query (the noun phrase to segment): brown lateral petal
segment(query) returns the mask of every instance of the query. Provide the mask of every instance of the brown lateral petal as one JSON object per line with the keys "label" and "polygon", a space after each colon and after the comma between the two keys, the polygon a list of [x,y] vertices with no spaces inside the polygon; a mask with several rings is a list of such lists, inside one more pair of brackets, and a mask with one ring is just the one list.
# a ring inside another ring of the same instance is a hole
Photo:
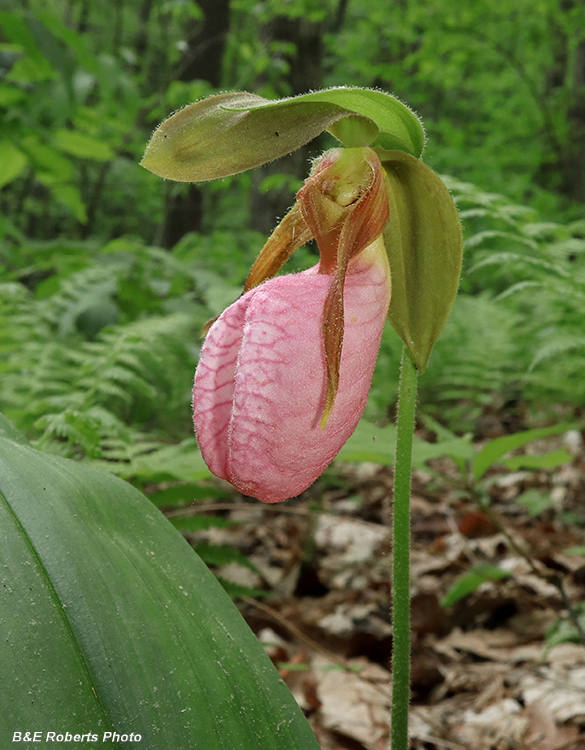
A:
{"label": "brown lateral petal", "polygon": [[261,250],[250,271],[244,287],[244,293],[268,279],[274,277],[293,252],[311,240],[313,236],[303,217],[298,202],[293,207],[285,216],[273,232]]}
{"label": "brown lateral petal", "polygon": [[334,274],[326,296],[323,309],[322,330],[325,352],[327,375],[327,386],[325,403],[321,420],[321,429],[324,429],[332,412],[338,390],[340,369],[344,330],[344,311],[343,288],[345,277],[345,270],[342,277],[338,272]]}
{"label": "brown lateral petal", "polygon": [[[307,243],[313,236],[302,216],[297,202],[280,222],[266,242],[255,261],[246,280],[242,295],[275,275],[296,249]],[[207,321],[203,327],[201,337],[204,338],[219,316],[215,316]]]}
{"label": "brown lateral petal", "polygon": [[[375,153],[369,149],[355,149],[347,166],[335,161],[311,177],[298,195],[305,220],[317,239],[321,255],[321,272],[333,275],[323,308],[323,336],[327,368],[327,393],[321,424],[324,429],[333,408],[338,387],[344,328],[344,313],[343,292],[348,262],[380,236],[388,219],[389,211],[381,164]],[[346,157],[347,150],[340,158]]]}

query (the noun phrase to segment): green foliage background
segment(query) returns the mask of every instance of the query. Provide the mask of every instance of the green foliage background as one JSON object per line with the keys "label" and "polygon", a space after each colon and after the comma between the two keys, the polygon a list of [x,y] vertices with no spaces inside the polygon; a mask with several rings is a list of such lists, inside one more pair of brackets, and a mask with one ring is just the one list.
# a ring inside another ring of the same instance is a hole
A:
{"label": "green foliage background", "polygon": [[[383,88],[407,102],[423,117],[429,135],[425,161],[443,175],[462,213],[466,242],[463,278],[455,309],[421,381],[421,410],[456,431],[475,430],[486,413],[510,410],[532,423],[543,423],[584,407],[585,336],[582,323],[585,298],[585,8],[582,3],[548,0],[469,4],[424,0],[388,4],[385,0],[292,0],[285,4],[271,0],[137,1],[29,0],[2,5],[0,20],[0,409],[42,449],[100,464],[140,485],[167,480],[194,482],[208,476],[191,435],[190,393],[203,324],[235,299],[269,228],[287,207],[308,170],[308,158],[329,145],[327,137],[300,154],[247,174],[199,187],[165,183],[137,166],[153,127],[173,110],[218,90],[247,89],[268,96],[287,96],[323,85],[354,85]],[[387,326],[366,415],[383,423],[392,417],[397,384],[400,344]],[[287,272],[314,263],[314,253],[308,247],[296,254]]]}

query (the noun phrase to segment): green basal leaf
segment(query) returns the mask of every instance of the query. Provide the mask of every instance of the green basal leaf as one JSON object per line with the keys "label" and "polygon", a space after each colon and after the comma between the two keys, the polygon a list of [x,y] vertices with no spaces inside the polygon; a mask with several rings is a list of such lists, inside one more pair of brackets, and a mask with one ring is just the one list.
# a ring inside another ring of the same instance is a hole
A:
{"label": "green basal leaf", "polygon": [[461,223],[452,197],[438,175],[421,161],[403,151],[376,149],[385,171],[390,207],[390,217],[383,234],[392,274],[392,294],[388,316],[391,323],[406,345],[419,372],[424,372],[431,351],[449,316],[458,288],[463,249]]}
{"label": "green basal leaf", "polygon": [[32,449],[7,421],[0,418],[0,585],[3,597],[0,612],[0,706],[0,736],[7,737],[27,729],[97,734],[101,743],[104,731],[141,734],[142,746],[159,750],[318,750],[318,744],[303,715],[262,648],[216,579],[177,531],[141,493],[114,476],[79,463],[44,454]]}
{"label": "green basal leaf", "polygon": [[243,92],[216,95],[185,107],[168,118],[155,131],[148,145],[141,164],[155,174],[176,181],[193,182],[210,180],[238,173],[281,157],[301,147],[327,129],[347,147],[360,147],[372,144],[385,148],[397,149],[420,157],[424,144],[424,131],[418,118],[408,107],[390,95],[380,91],[356,88],[333,88],[287,99],[273,100]]}
{"label": "green basal leaf", "polygon": [[[581,634],[572,619],[563,619],[559,618],[555,624],[546,632],[546,636],[547,647],[545,651],[545,656],[553,648],[558,645],[568,642],[581,643]],[[573,615],[578,621],[581,629],[585,628],[585,608],[583,604],[579,602],[574,608]]]}
{"label": "green basal leaf", "polygon": [[498,580],[511,576],[509,572],[488,563],[484,563],[476,566],[471,570],[466,573],[454,583],[445,596],[442,598],[440,603],[442,607],[447,607],[452,605],[461,599],[477,590],[482,583]]}
{"label": "green basal leaf", "polygon": [[585,545],[577,545],[579,546],[572,547],[564,550],[564,554],[569,555],[581,555],[585,556]]}
{"label": "green basal leaf", "polygon": [[543,454],[537,455],[514,456],[501,462],[505,467],[513,471],[520,469],[552,469],[572,461],[574,457],[565,449],[561,449]]}
{"label": "green basal leaf", "polygon": [[13,423],[9,420],[0,412],[0,439],[3,438],[24,446],[29,446],[29,443],[24,435],[15,427]]}
{"label": "green basal leaf", "polygon": [[526,508],[531,516],[535,517],[544,511],[554,507],[554,503],[551,497],[550,493],[541,492],[534,489],[530,489],[518,496],[515,501],[517,504]]}
{"label": "green basal leaf", "polygon": [[417,468],[424,468],[426,463],[431,460],[441,457],[449,457],[459,465],[463,465],[472,458],[474,451],[471,436],[467,435],[468,436],[456,437],[450,440],[442,440],[436,443],[431,443],[415,437],[413,445],[412,465]]}
{"label": "green basal leaf", "polygon": [[361,419],[356,429],[340,450],[335,460],[351,462],[369,461],[383,465],[393,465],[394,461],[396,434],[396,428],[394,424],[390,424],[382,428],[365,419]]}
{"label": "green basal leaf", "polygon": [[[396,434],[396,428],[394,424],[390,424],[384,427],[379,427],[365,419],[361,419],[356,429],[340,450],[335,460],[339,461],[354,462],[367,461],[384,465],[394,465]],[[436,443],[430,443],[415,436],[413,443],[412,465],[417,468],[424,468],[427,461],[440,457],[447,456],[456,461],[469,461],[473,455],[473,447],[470,435],[462,437],[454,436],[450,439],[442,440]]]}
{"label": "green basal leaf", "polygon": [[476,479],[480,479],[486,471],[504,455],[508,452],[521,447],[533,441],[549,436],[564,433],[576,426],[572,424],[560,424],[549,427],[530,430],[506,436],[492,440],[479,451],[475,457],[473,464],[473,471]]}

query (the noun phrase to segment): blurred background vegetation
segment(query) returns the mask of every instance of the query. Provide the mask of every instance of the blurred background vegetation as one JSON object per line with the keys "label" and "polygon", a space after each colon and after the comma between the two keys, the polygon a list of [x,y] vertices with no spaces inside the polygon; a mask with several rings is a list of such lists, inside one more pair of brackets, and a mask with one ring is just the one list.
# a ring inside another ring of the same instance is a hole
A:
{"label": "blurred background vegetation", "polygon": [[[334,143],[327,135],[302,150],[256,171],[202,186],[166,183],[137,166],[151,132],[171,111],[220,90],[249,90],[271,98],[291,95],[319,87],[350,85],[382,88],[408,103],[423,118],[429,138],[424,160],[444,177],[462,213],[466,244],[461,290],[450,320],[421,381],[420,413],[456,432],[488,437],[581,416],[585,402],[585,218],[585,5],[579,0],[478,0],[474,4],[437,0],[166,0],[9,0],[0,6],[0,409],[42,449],[99,463],[140,485],[163,480],[194,481],[207,475],[192,438],[190,395],[203,323],[237,297],[250,265],[277,220],[289,208],[314,156]],[[366,416],[382,425],[393,418],[400,344],[387,326]],[[310,246],[295,255],[287,272],[316,262]]]}

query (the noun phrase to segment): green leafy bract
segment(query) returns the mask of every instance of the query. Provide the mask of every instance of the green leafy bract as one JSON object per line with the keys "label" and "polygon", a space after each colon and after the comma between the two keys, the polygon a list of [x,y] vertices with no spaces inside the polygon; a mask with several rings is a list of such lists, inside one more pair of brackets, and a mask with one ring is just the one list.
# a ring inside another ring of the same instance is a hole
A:
{"label": "green leafy bract", "polygon": [[430,353],[448,318],[458,289],[463,249],[461,223],[451,195],[437,174],[420,160],[402,151],[388,151],[377,149],[385,171],[390,210],[390,217],[383,234],[392,274],[392,294],[388,316],[391,323],[407,347],[418,370],[424,372]]}
{"label": "green leafy bract", "polygon": [[241,172],[281,157],[301,147],[327,129],[347,147],[375,146],[405,151],[417,157],[423,152],[424,131],[418,118],[408,107],[392,96],[380,91],[357,88],[333,88],[287,99],[271,100],[244,92],[220,94],[187,106],[166,119],[155,131],[148,145],[141,164],[157,175],[177,181],[194,182],[210,180]]}

